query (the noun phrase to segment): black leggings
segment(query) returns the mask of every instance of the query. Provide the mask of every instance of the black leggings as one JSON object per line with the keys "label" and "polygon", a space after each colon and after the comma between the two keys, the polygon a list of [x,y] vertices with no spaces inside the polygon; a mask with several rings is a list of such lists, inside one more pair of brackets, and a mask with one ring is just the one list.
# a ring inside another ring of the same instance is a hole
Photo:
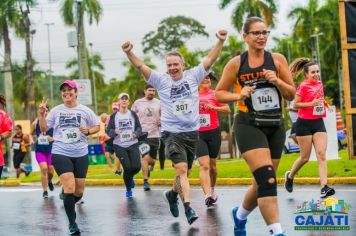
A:
{"label": "black leggings", "polygon": [[124,148],[120,146],[114,144],[114,150],[117,157],[119,158],[124,170],[123,176],[125,184],[127,190],[131,190],[131,188],[130,184],[133,178],[133,176],[139,172],[141,168],[141,162],[140,155],[138,147],[138,144],[135,144],[127,148]]}
{"label": "black leggings", "polygon": [[0,180],[2,175],[3,166],[0,166]]}
{"label": "black leggings", "polygon": [[162,169],[164,169],[165,157],[165,146],[163,141],[161,138],[160,142],[159,151],[159,155],[160,169],[164,170]]}

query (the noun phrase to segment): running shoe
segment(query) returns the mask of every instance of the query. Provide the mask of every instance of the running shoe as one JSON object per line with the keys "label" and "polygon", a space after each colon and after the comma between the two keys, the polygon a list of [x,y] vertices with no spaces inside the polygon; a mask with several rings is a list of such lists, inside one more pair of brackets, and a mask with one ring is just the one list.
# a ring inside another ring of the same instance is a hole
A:
{"label": "running shoe", "polygon": [[289,178],[290,172],[291,171],[287,171],[285,174],[285,181],[284,185],[286,190],[291,193],[293,190],[293,179]]}
{"label": "running shoe", "polygon": [[61,193],[59,195],[60,200],[63,200],[64,198],[64,190],[62,187]]}
{"label": "running shoe", "polygon": [[198,215],[196,213],[193,208],[189,207],[185,210],[185,213],[187,220],[190,225],[195,221],[198,219]]}
{"label": "running shoe", "polygon": [[150,191],[151,187],[150,189],[150,183],[149,185],[148,181],[145,181],[143,185],[144,192],[145,191]]}
{"label": "running shoe", "polygon": [[213,197],[214,196],[209,196],[205,198],[205,204],[208,208],[209,207],[213,206],[216,201]]}
{"label": "running shoe", "polygon": [[238,210],[238,207],[234,207],[232,210],[232,215],[234,222],[234,235],[237,236],[246,236],[246,227],[247,219],[245,220],[241,220],[237,218],[237,214],[236,214]]}
{"label": "running shoe", "polygon": [[323,198],[325,198],[329,196],[331,196],[335,194],[335,190],[332,188],[326,185],[321,189],[320,197]]}
{"label": "running shoe", "polygon": [[52,191],[54,190],[54,186],[52,182],[50,180],[48,183],[49,190]]}
{"label": "running shoe", "polygon": [[69,226],[69,234],[72,235],[80,235],[80,230],[75,222],[74,224]]}
{"label": "running shoe", "polygon": [[44,199],[48,198],[48,192],[46,191],[43,192],[43,197]]}
{"label": "running shoe", "polygon": [[117,170],[113,173],[116,174],[114,175],[121,176],[122,172],[122,170]]}
{"label": "running shoe", "polygon": [[85,203],[84,200],[80,199],[82,200],[79,200],[77,203],[76,201],[76,205],[81,205]]}
{"label": "running shoe", "polygon": [[31,172],[29,171],[25,171],[25,175],[26,177],[30,175]]}
{"label": "running shoe", "polygon": [[174,198],[173,196],[172,198],[171,190],[168,190],[163,193],[164,197],[164,198],[169,204],[171,214],[175,217],[177,217],[179,216],[178,201],[178,197]]}
{"label": "running shoe", "polygon": [[130,187],[133,188],[135,188],[135,182],[133,178],[130,183]]}
{"label": "running shoe", "polygon": [[126,193],[126,197],[127,199],[131,199],[133,197],[132,192],[131,190],[127,190]]}
{"label": "running shoe", "polygon": [[287,236],[283,233],[279,234],[275,234],[274,236]]}

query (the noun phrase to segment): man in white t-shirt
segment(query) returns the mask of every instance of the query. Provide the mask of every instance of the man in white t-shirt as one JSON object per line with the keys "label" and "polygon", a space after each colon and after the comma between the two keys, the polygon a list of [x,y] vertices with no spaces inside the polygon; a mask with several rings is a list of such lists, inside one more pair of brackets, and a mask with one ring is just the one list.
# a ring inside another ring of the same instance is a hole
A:
{"label": "man in white t-shirt", "polygon": [[165,151],[167,157],[172,160],[175,170],[175,179],[173,189],[164,193],[164,197],[168,201],[172,215],[175,217],[179,217],[178,202],[178,193],[183,203],[188,223],[192,224],[198,217],[194,210],[190,207],[188,171],[191,167],[196,150],[198,136],[199,122],[199,106],[198,85],[208,74],[210,68],[217,58],[220,53],[227,36],[226,30],[221,30],[216,34],[218,41],[208,54],[199,65],[189,70],[184,71],[184,57],[178,52],[171,52],[167,54],[166,59],[167,72],[161,73],[154,71],[132,52],[133,45],[129,41],[123,44],[122,49],[126,54],[131,63],[143,74],[147,82],[157,89],[161,102],[161,126],[162,138],[166,146]]}
{"label": "man in white t-shirt", "polygon": [[147,84],[144,90],[144,97],[135,101],[131,108],[137,114],[141,124],[143,132],[147,132],[148,136],[146,142],[150,146],[150,150],[142,159],[142,169],[144,180],[144,191],[150,191],[150,186],[148,182],[149,174],[149,165],[154,166],[157,156],[157,152],[159,148],[160,132],[160,117],[161,111],[160,104],[160,100],[154,97],[156,92],[155,88],[151,85]]}

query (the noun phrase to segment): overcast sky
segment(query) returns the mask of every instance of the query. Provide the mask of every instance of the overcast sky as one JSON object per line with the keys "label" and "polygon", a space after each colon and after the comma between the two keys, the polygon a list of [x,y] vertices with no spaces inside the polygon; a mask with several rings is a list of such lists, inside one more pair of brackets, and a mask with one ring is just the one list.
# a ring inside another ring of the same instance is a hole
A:
{"label": "overcast sky", "polygon": [[[94,24],[89,26],[86,21],[85,27],[87,43],[91,42],[93,45],[93,51],[101,54],[105,68],[104,73],[108,79],[114,77],[122,80],[126,72],[121,65],[126,58],[122,52],[120,46],[124,41],[129,40],[134,43],[134,50],[138,55],[142,56],[141,40],[146,33],[157,28],[160,21],[165,18],[171,16],[182,15],[194,18],[207,27],[206,30],[210,36],[208,39],[204,38],[194,38],[188,42],[188,48],[193,49],[197,48],[204,49],[213,46],[216,41],[215,32],[223,28],[228,30],[230,34],[236,35],[240,40],[241,37],[232,26],[231,19],[232,6],[224,10],[218,8],[218,0],[181,0],[177,1],[165,0],[100,0],[104,10],[103,16],[98,25]],[[63,21],[59,14],[59,7],[62,0],[56,3],[51,3],[47,0],[38,0],[39,4],[36,8],[32,9],[31,16],[33,27],[36,31],[33,40],[33,56],[39,63],[39,67],[44,70],[49,69],[48,60],[48,53],[47,28],[44,23],[54,23],[50,28],[50,37],[52,60],[52,69],[55,74],[62,74],[66,75],[70,72],[65,69],[65,63],[71,58],[76,57],[76,51],[72,48],[68,47],[67,40],[67,33],[75,29],[63,25]],[[286,16],[293,6],[301,6],[307,2],[307,0],[275,0],[279,6],[279,13],[276,20],[277,26],[272,32],[272,36],[280,36],[291,33],[292,22],[288,21]],[[25,59],[25,43],[11,34],[12,42],[12,56],[14,61],[21,62]],[[157,59],[153,61],[162,69],[165,64]],[[3,51],[1,47],[0,56],[0,61],[2,61]],[[272,47],[271,39],[266,47]]]}

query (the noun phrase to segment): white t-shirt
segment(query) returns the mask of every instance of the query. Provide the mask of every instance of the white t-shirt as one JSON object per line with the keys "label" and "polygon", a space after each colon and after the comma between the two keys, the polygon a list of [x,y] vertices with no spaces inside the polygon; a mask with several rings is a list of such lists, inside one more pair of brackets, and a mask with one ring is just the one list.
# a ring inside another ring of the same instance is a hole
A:
{"label": "white t-shirt", "polygon": [[289,115],[292,122],[293,123],[295,123],[297,121],[298,117],[298,113],[297,111],[293,111],[295,110],[294,105],[294,100],[290,101],[288,101],[289,107],[289,108],[293,110],[289,110]]}
{"label": "white t-shirt", "polygon": [[117,128],[119,129],[119,133],[114,139],[113,144],[126,148],[138,142],[137,138],[134,138],[133,136],[135,129],[135,120],[133,116],[129,110],[127,112],[123,114],[124,113],[117,112],[115,116],[115,129]]}
{"label": "white t-shirt", "polygon": [[183,78],[177,81],[172,80],[169,74],[165,73],[160,73],[156,71],[152,71],[149,79],[147,82],[156,88],[161,101],[161,131],[167,131],[175,133],[194,131],[199,129],[199,102],[198,85],[208,74],[201,62],[199,65],[189,70],[183,71]]}
{"label": "white t-shirt", "polygon": [[47,124],[48,128],[53,128],[53,136],[54,140],[52,149],[52,153],[62,155],[73,157],[80,157],[88,154],[88,147],[87,136],[83,134],[79,131],[79,127],[85,127],[90,128],[97,125],[100,125],[99,119],[96,115],[92,110],[85,106],[80,104],[73,108],[64,107],[64,103],[53,108],[49,113],[46,119]]}
{"label": "white t-shirt", "polygon": [[159,138],[160,136],[160,126],[158,125],[160,121],[161,108],[160,107],[160,100],[155,98],[154,97],[151,101],[145,98],[142,98],[135,101],[132,106],[131,109],[136,112],[140,121],[140,123],[142,127],[142,131],[147,132],[148,132],[148,138]]}

